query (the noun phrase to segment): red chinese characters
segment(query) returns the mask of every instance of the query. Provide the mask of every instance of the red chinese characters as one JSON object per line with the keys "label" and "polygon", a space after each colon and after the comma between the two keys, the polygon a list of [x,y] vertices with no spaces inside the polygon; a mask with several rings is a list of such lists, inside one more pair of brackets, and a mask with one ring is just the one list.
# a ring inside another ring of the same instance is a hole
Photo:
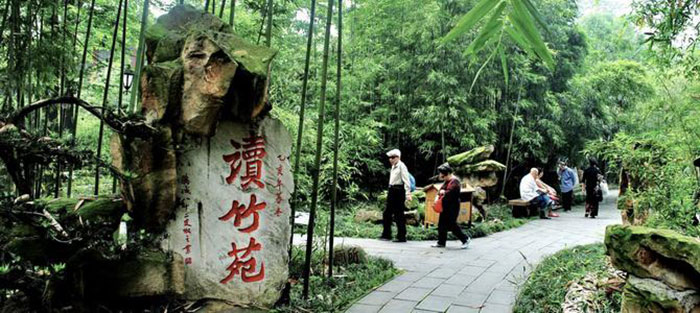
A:
{"label": "red chinese characters", "polygon": [[[253,234],[260,226],[260,212],[268,206],[265,201],[259,202],[255,193],[251,193],[248,206],[235,199],[229,211],[217,219],[224,222],[233,220],[233,225],[238,231],[250,235],[248,247],[238,247],[235,242],[231,242],[231,250],[226,255],[234,259],[226,269],[229,273],[219,283],[226,284],[239,275],[243,283],[257,282],[263,280],[265,276],[264,262],[259,262],[254,252],[262,252],[263,245],[257,241]],[[229,164],[230,172],[226,179],[227,184],[234,183],[243,169],[240,179],[242,189],[247,191],[253,188],[262,189],[266,186],[262,181],[264,159],[267,154],[265,147],[265,139],[261,136],[251,136],[243,139],[243,145],[231,139],[230,144],[237,150],[230,154],[223,155],[223,160]],[[247,226],[241,228],[242,224]]]}
{"label": "red chinese characters", "polygon": [[243,219],[246,219],[252,215],[252,221],[248,227],[240,228],[238,230],[245,233],[250,233],[258,229],[259,225],[259,215],[258,211],[265,209],[267,205],[265,202],[257,203],[257,198],[255,194],[251,194],[249,204],[247,207],[236,200],[234,201],[230,210],[224,215],[218,218],[222,221],[227,221],[233,218],[234,220],[234,226],[238,227],[241,226]]}
{"label": "red chinese characters", "polygon": [[260,268],[257,270],[257,260],[250,255],[254,251],[260,251],[262,248],[262,244],[256,242],[256,238],[250,238],[248,246],[243,248],[238,248],[236,244],[232,242],[232,250],[228,252],[228,256],[235,258],[232,263],[227,267],[229,274],[219,282],[222,284],[226,284],[233,279],[236,275],[240,275],[242,282],[254,282],[261,281],[264,277],[265,273],[264,268],[264,262],[260,264]]}
{"label": "red chinese characters", "polygon": [[184,261],[186,265],[188,265],[192,264],[192,258],[190,257],[192,245],[191,244],[191,229],[192,225],[190,223],[189,217],[189,213],[186,212],[184,217],[183,228],[183,232],[185,236],[185,246],[183,249],[185,252],[185,257]]}
{"label": "red chinese characters", "polygon": [[240,173],[243,166],[245,166],[243,176],[241,176],[241,185],[243,189],[247,188],[252,184],[260,188],[264,188],[264,183],[260,180],[262,179],[263,159],[267,153],[265,149],[265,141],[263,137],[259,136],[252,136],[243,139],[244,143],[242,145],[233,140],[230,141],[231,145],[236,149],[235,153],[223,155],[223,160],[230,164],[230,173],[225,179],[228,184],[232,184],[236,179]]}
{"label": "red chinese characters", "polygon": [[276,206],[274,215],[280,217],[283,212],[281,208],[281,205],[284,201],[282,188],[285,187],[282,180],[284,172],[284,168],[283,163],[288,159],[282,155],[278,155],[278,159],[280,163],[276,170],[277,170],[276,174],[275,197],[275,202]]}

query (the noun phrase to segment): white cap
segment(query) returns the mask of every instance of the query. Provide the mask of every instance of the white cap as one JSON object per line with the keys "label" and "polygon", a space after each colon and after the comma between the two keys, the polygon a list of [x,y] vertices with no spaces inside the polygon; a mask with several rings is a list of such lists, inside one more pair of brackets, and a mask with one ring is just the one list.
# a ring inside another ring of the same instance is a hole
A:
{"label": "white cap", "polygon": [[386,153],[387,156],[389,157],[394,156],[401,157],[401,151],[398,149],[393,149]]}

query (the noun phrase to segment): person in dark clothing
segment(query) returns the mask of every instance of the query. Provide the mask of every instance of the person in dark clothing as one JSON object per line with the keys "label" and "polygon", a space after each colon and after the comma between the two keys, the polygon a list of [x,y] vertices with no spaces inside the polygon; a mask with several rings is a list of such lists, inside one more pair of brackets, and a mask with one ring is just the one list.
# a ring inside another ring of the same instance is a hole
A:
{"label": "person in dark clothing", "polygon": [[460,208],[460,198],[461,184],[459,180],[453,176],[451,167],[446,163],[438,167],[439,177],[443,182],[439,192],[442,200],[442,211],[439,218],[438,225],[438,242],[431,247],[444,248],[446,244],[447,232],[450,231],[462,242],[461,249],[466,249],[470,242],[470,238],[462,232],[461,228],[457,225],[457,220]]}
{"label": "person in dark clothing", "polygon": [[593,159],[589,159],[589,167],[585,170],[583,174],[582,185],[582,189],[585,193],[585,206],[586,210],[585,217],[595,218],[598,214],[599,203],[597,195],[597,191],[598,191],[601,173],[597,166],[597,162]]}

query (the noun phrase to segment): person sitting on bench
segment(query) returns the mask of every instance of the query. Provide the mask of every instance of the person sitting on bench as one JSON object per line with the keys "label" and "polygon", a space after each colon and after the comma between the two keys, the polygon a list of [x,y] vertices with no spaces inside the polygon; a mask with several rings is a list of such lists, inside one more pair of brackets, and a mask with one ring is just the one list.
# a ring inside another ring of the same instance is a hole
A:
{"label": "person sitting on bench", "polygon": [[536,183],[539,176],[539,172],[536,168],[532,168],[529,174],[524,176],[521,181],[519,186],[521,198],[529,203],[538,207],[539,211],[539,215],[541,219],[550,219],[546,213],[548,208],[552,203],[552,201],[547,194],[547,190]]}

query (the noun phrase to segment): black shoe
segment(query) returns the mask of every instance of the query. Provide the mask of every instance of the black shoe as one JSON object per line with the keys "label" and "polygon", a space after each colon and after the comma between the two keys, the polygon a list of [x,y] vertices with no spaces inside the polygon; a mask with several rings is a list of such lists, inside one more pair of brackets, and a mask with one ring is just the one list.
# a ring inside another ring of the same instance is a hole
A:
{"label": "black shoe", "polygon": [[393,242],[400,243],[407,242],[407,240],[405,239],[395,239],[391,241]]}
{"label": "black shoe", "polygon": [[584,217],[587,218],[589,217],[589,215],[587,212]]}
{"label": "black shoe", "polygon": [[386,237],[382,236],[377,239],[384,241],[388,241],[392,240],[391,237]]}
{"label": "black shoe", "polygon": [[431,247],[436,248],[445,248],[445,245],[438,244],[434,244],[432,245],[431,246]]}

